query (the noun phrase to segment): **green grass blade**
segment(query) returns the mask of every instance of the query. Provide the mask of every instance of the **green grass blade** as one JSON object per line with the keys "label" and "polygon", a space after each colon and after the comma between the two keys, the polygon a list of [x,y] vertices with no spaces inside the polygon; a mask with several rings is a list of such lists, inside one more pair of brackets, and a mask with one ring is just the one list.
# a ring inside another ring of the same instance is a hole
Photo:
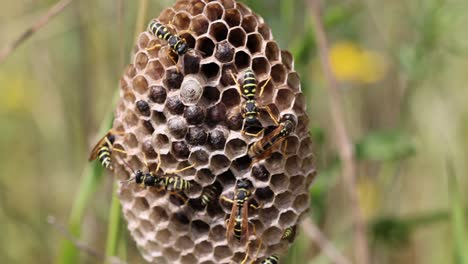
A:
{"label": "green grass blade", "polygon": [[[74,237],[79,239],[81,235],[81,223],[88,204],[92,196],[100,185],[104,171],[101,165],[96,161],[92,163],[87,163],[81,178],[82,179],[72,208],[69,220],[69,231]],[[58,256],[55,263],[62,264],[69,264],[78,263],[79,259],[79,251],[72,242],[65,239],[61,243]],[[109,113],[104,122],[103,122],[99,131],[99,135],[103,135],[112,127],[113,117],[113,112],[109,110]],[[114,101],[115,102],[118,97],[119,93],[115,92]],[[112,104],[114,107],[115,103]]]}
{"label": "green grass blade", "polygon": [[[81,222],[89,200],[99,186],[102,179],[103,170],[101,165],[96,162],[91,165],[87,165],[84,172],[84,176],[79,188],[79,190],[73,206],[69,222],[69,230],[72,235],[77,238],[80,237],[81,231]],[[66,264],[78,263],[79,257],[79,251],[71,241],[65,239],[62,243],[57,263]]]}
{"label": "green grass blade", "polygon": [[120,233],[121,227],[120,222],[121,224],[120,204],[119,199],[117,193],[117,183],[115,186],[113,193],[111,205],[108,222],[108,229],[106,245],[106,254],[108,263],[110,257],[117,256],[117,250],[119,242]]}
{"label": "green grass blade", "polygon": [[467,263],[468,259],[466,255],[466,247],[465,226],[464,228],[465,218],[463,204],[461,196],[459,191],[456,177],[453,166],[449,160],[447,166],[448,174],[448,185],[450,198],[451,208],[451,216],[452,232],[454,244],[454,263],[459,264],[463,264]]}

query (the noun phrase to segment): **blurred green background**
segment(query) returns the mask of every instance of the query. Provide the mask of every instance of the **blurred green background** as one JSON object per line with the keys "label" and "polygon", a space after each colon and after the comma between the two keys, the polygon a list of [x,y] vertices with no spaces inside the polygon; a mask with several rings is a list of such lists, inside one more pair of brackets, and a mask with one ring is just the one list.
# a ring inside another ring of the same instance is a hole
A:
{"label": "blurred green background", "polygon": [[[358,190],[368,226],[372,263],[466,263],[464,188],[467,184],[468,114],[468,66],[468,37],[466,33],[468,2],[461,0],[331,0],[323,4],[324,19],[330,43],[330,58],[343,95],[347,126],[355,144],[359,170]],[[89,150],[112,106],[110,100],[117,89],[120,76],[129,59],[134,40],[139,1],[76,1],[18,48],[0,66],[0,263],[49,263],[75,259],[63,243],[64,237],[55,226],[68,224],[71,208],[75,204]],[[311,190],[311,215],[331,242],[348,257],[352,255],[352,229],[348,197],[342,180],[325,85],[317,52],[313,29],[305,0],[250,0],[244,2],[266,19],[282,49],[288,49],[294,54],[296,68],[302,76],[302,87],[308,98],[308,106],[319,174]],[[109,173],[95,182],[88,183],[97,191],[91,194],[91,201],[76,218],[81,224],[80,241],[99,253],[110,252],[107,230],[119,229],[119,223],[109,220],[113,181]],[[24,1],[3,1],[0,13],[0,49],[15,38],[57,2],[46,0]],[[329,259],[318,250],[315,244],[301,234],[281,263],[330,263]],[[114,247],[119,257],[131,263],[142,262],[122,222],[122,239]],[[145,23],[174,2],[149,0]],[[81,263],[102,262],[81,251]],[[56,219],[55,225],[48,224],[49,215]]]}

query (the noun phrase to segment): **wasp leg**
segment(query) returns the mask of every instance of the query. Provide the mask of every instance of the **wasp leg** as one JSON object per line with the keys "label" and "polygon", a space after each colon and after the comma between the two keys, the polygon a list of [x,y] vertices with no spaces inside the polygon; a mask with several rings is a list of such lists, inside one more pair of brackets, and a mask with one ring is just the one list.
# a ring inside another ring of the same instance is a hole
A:
{"label": "wasp leg", "polygon": [[277,126],[279,125],[279,121],[274,115],[269,107],[270,106],[264,106],[259,109],[266,111],[271,119],[275,124]]}
{"label": "wasp leg", "polygon": [[161,44],[156,44],[150,47],[147,47],[146,50],[149,51],[153,50],[159,47],[163,47],[162,46]]}
{"label": "wasp leg", "polygon": [[171,191],[170,190],[169,195],[173,195],[177,197],[183,201],[183,205],[185,205],[187,203],[188,199],[180,194],[179,192],[175,191]]}
{"label": "wasp leg", "polygon": [[195,164],[193,164],[184,168],[172,171],[169,171],[165,173],[167,174],[174,174],[179,173],[194,167],[195,166],[197,165]]}
{"label": "wasp leg", "polygon": [[261,203],[257,205],[251,204],[249,204],[250,207],[256,210],[257,210],[263,207],[263,203]]}
{"label": "wasp leg", "polygon": [[186,30],[180,31],[180,33],[178,33],[179,36],[185,33],[188,33],[192,35],[196,35],[195,33],[197,32],[193,31],[193,30],[190,26],[190,28]]}
{"label": "wasp leg", "polygon": [[[259,243],[256,251],[254,256],[251,261],[250,264],[254,263],[256,260],[260,250],[263,243],[264,242],[260,239],[258,239],[259,241]],[[250,256],[250,251],[251,243],[252,241],[250,240],[247,245],[246,255],[242,262],[240,263],[242,264],[246,263],[246,262]],[[252,224],[253,232],[252,234],[256,237],[256,229],[254,224]]]}
{"label": "wasp leg", "polygon": [[235,81],[236,87],[237,90],[239,95],[243,98],[247,100],[247,98],[241,91],[241,86],[237,80],[237,79],[232,72],[232,70],[229,70],[229,72],[233,80]]}
{"label": "wasp leg", "polygon": [[259,241],[259,245],[255,254],[255,256],[250,263],[251,264],[252,264],[256,261],[260,250],[263,243],[264,242],[260,239],[259,238],[260,243]]}
{"label": "wasp leg", "polygon": [[111,143],[107,136],[104,138],[104,139],[106,143],[109,147],[112,147],[113,144]]}
{"label": "wasp leg", "polygon": [[231,204],[235,203],[235,201],[226,197],[227,196],[221,196],[220,199]]}
{"label": "wasp leg", "polygon": [[166,27],[170,29],[171,29],[174,34],[178,34],[177,31],[174,26],[170,21],[167,25],[166,23]]}
{"label": "wasp leg", "polygon": [[270,82],[271,78],[270,76],[265,83],[260,89],[259,97],[261,97],[264,91],[264,89],[269,82]]}
{"label": "wasp leg", "polygon": [[123,131],[119,131],[112,129],[109,131],[113,134],[118,135],[122,135],[126,133]]}
{"label": "wasp leg", "polygon": [[156,168],[154,172],[155,174],[159,171],[161,164],[161,157],[159,151],[157,154],[157,161],[158,163]]}
{"label": "wasp leg", "polygon": [[125,150],[117,148],[112,148],[112,151],[115,151],[120,153],[127,154],[127,152]]}
{"label": "wasp leg", "polygon": [[175,66],[178,73],[182,72],[181,71],[176,60],[175,59],[173,55],[173,52],[170,48],[167,53],[169,54],[167,55],[168,57]]}
{"label": "wasp leg", "polygon": [[241,264],[245,264],[249,257],[250,253],[249,254],[250,248],[250,242],[252,241],[249,241],[247,245],[246,253],[244,258],[241,263]]}
{"label": "wasp leg", "polygon": [[285,140],[282,146],[282,153],[285,154],[287,150],[287,144],[288,146],[287,141],[288,140]]}
{"label": "wasp leg", "polygon": [[243,97],[243,95],[240,89],[241,89],[240,86],[239,82],[238,82],[236,77],[234,75],[232,71],[233,70],[229,70],[229,72],[231,76],[231,77],[234,81],[236,85],[236,88],[239,94],[239,95]]}
{"label": "wasp leg", "polygon": [[251,133],[246,131],[245,128],[245,120],[244,118],[243,124],[241,129],[241,133],[246,135],[255,137],[259,137],[264,130],[263,127],[259,132],[255,133]]}
{"label": "wasp leg", "polygon": [[242,130],[242,133],[249,136],[258,137],[260,136],[263,131],[264,133],[264,129],[261,129],[260,131],[254,134],[254,133],[247,132],[244,130]]}

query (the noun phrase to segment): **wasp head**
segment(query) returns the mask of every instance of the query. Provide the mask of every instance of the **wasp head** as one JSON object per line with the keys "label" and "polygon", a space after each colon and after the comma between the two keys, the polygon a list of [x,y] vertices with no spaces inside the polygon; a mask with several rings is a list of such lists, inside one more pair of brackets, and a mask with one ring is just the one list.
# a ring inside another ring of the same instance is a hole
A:
{"label": "wasp head", "polygon": [[115,141],[115,135],[111,134],[107,137],[107,138],[112,145]]}
{"label": "wasp head", "polygon": [[249,190],[253,188],[253,185],[251,181],[247,179],[239,179],[237,182],[236,186],[239,190],[240,188]]}
{"label": "wasp head", "polygon": [[137,184],[141,184],[143,181],[145,177],[144,178],[144,174],[141,170],[137,170],[135,173],[135,180]]}

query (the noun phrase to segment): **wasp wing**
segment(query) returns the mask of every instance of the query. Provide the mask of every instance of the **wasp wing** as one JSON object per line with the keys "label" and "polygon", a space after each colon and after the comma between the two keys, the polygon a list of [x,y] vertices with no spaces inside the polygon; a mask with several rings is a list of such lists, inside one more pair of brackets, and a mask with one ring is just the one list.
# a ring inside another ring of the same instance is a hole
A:
{"label": "wasp wing", "polygon": [[228,242],[232,244],[232,243],[234,240],[234,226],[235,228],[237,210],[238,206],[236,201],[234,201],[232,205],[232,207],[226,230],[226,234]]}
{"label": "wasp wing", "polygon": [[249,151],[249,156],[252,158],[256,158],[256,160],[260,160],[266,157],[274,151],[276,146],[285,139],[285,137],[281,137],[281,132],[284,126],[280,125],[279,126],[269,133],[264,136],[258,141],[254,143],[251,147]]}
{"label": "wasp wing", "polygon": [[98,156],[99,151],[102,146],[103,146],[106,139],[109,135],[110,135],[111,131],[108,131],[95,145],[91,151],[90,155],[88,159],[88,161],[92,161],[96,159]]}
{"label": "wasp wing", "polygon": [[248,240],[250,236],[249,230],[248,211],[248,201],[245,201],[242,207],[241,212],[242,217],[241,232],[242,236],[241,237],[241,244],[245,244],[246,242],[246,240]]}

